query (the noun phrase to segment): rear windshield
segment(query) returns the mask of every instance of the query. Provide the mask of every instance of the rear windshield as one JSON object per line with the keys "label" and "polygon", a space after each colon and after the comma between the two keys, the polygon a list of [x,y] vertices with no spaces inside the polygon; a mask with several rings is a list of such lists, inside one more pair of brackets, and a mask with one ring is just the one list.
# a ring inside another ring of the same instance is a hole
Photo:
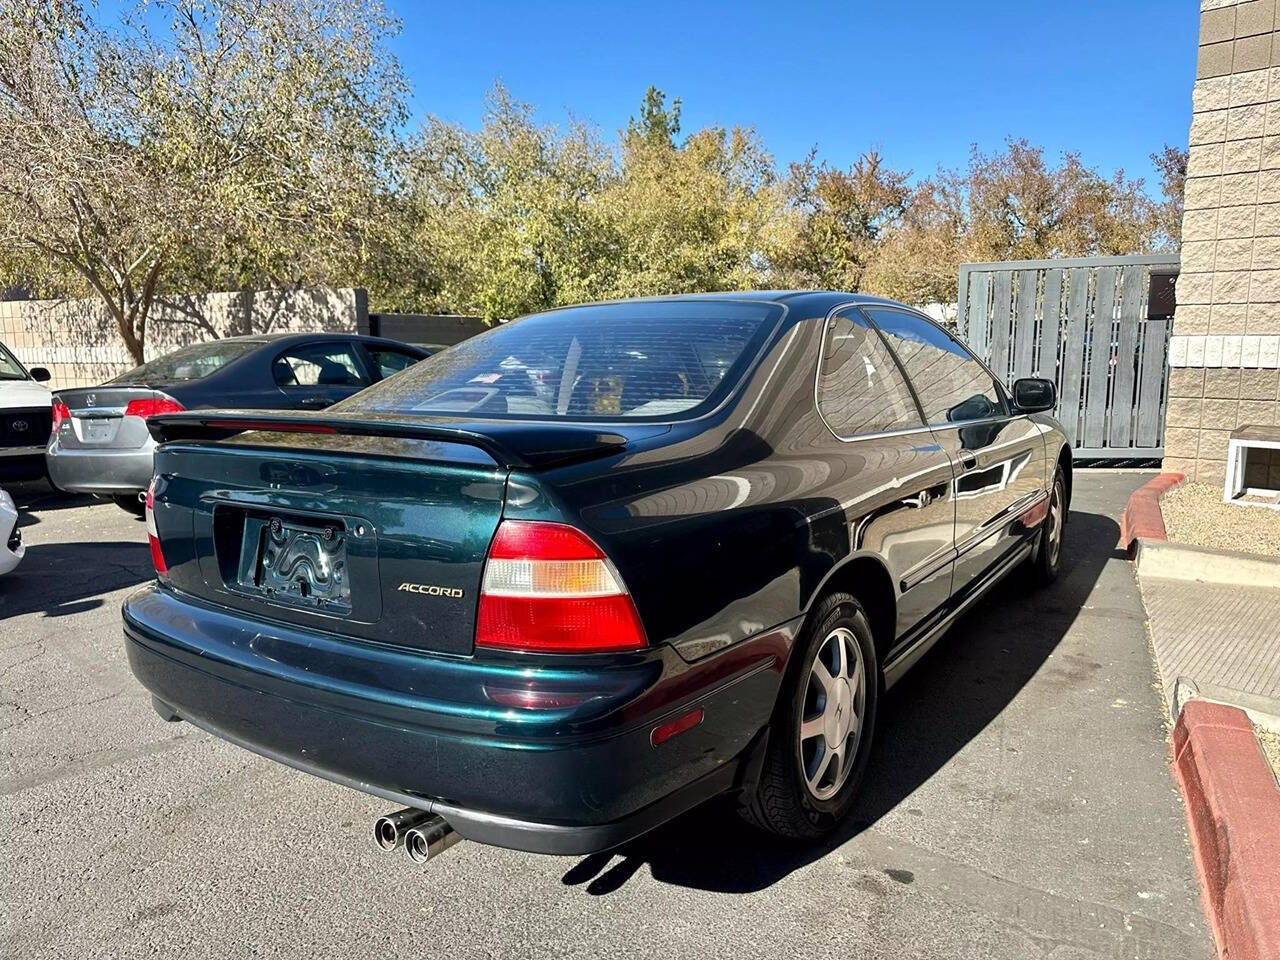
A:
{"label": "rear windshield", "polygon": [[253,341],[213,341],[184,347],[162,357],[152,360],[121,375],[110,382],[116,384],[146,384],[184,382],[199,380],[210,375],[228,363],[260,347],[262,343]]}
{"label": "rear windshield", "polygon": [[670,419],[689,417],[716,404],[737,382],[781,314],[781,308],[772,304],[739,301],[678,301],[588,305],[529,316],[490,330],[430,357],[401,374],[334,406],[334,410],[573,420]]}

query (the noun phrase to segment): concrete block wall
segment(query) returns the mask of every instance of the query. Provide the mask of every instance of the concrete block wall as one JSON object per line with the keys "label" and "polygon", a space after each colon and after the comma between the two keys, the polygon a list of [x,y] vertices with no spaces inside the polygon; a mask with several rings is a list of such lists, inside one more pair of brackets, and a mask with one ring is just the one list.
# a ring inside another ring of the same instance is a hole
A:
{"label": "concrete block wall", "polygon": [[1164,442],[1166,469],[1180,471],[1197,480],[1223,482],[1228,435],[1240,425],[1280,426],[1280,4],[1275,0],[1203,0],[1190,143],[1177,308],[1170,347],[1171,376]]}
{"label": "concrete block wall", "polygon": [[[267,332],[316,331],[354,332],[367,324],[367,297],[363,289],[312,288],[284,291],[221,292],[170,298],[154,305],[147,329],[145,355],[148,360],[190,343],[221,337]],[[0,300],[0,338],[26,366],[46,366],[53,375],[51,389],[98,384],[134,366],[109,315],[97,300]]]}

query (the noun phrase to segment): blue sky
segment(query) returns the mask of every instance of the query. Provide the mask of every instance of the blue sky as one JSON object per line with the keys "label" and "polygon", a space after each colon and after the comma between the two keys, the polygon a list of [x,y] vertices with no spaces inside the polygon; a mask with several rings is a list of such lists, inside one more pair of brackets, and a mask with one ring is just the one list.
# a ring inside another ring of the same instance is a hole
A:
{"label": "blue sky", "polygon": [[685,130],[711,124],[754,126],[781,163],[801,158],[814,144],[829,161],[845,166],[870,147],[877,147],[891,165],[923,175],[965,162],[971,142],[994,150],[1009,136],[1026,137],[1056,155],[1071,149],[1108,174],[1118,166],[1158,187],[1148,156],[1166,143],[1186,146],[1195,65],[1199,4],[1192,0],[892,0],[749,2],[571,2],[556,0],[516,2],[385,0],[405,26],[393,47],[414,87],[413,111],[476,126],[481,121],[484,93],[499,77],[519,99],[535,104],[543,121],[563,122],[570,113],[611,133],[624,125],[650,83],[683,100]]}

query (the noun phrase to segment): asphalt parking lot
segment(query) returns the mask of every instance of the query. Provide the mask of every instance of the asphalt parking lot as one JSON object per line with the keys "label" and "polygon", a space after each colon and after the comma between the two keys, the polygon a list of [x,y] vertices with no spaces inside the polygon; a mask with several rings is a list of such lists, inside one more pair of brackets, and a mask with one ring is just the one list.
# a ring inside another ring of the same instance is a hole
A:
{"label": "asphalt parking lot", "polygon": [[0,883],[2,953],[16,957],[430,956],[434,957],[777,956],[1052,958],[1197,958],[1212,954],[1186,840],[1183,810],[1168,768],[1166,735],[1134,574],[1115,547],[1119,511],[1146,474],[1079,474],[1068,531],[1067,574],[1046,593],[1012,581],[963,622],[889,695],[863,798],[842,836],[818,846],[789,846],[753,832],[722,807],[711,804],[612,855],[554,859],[462,843],[424,868],[372,848],[370,826],[388,804],[264,761],[188,726],[161,722],[127,669],[118,626],[120,599],[151,575],[143,523],[110,504],[56,499],[40,484],[11,488],[27,514],[25,563],[0,583],[0,810],[9,828]]}

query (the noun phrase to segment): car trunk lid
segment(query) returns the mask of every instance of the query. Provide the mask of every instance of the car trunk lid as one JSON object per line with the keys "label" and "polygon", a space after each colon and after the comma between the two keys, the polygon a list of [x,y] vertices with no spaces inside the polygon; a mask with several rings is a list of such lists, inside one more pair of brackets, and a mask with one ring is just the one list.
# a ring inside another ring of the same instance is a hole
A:
{"label": "car trunk lid", "polygon": [[101,386],[58,391],[53,400],[65,404],[70,415],[59,424],[57,438],[60,446],[67,449],[140,449],[150,440],[144,418],[125,415],[130,403],[136,401],[172,400],[166,393],[146,386]]}
{"label": "car trunk lid", "polygon": [[148,424],[160,444],[156,453],[155,522],[172,586],[192,595],[254,615],[359,638],[452,654],[468,654],[473,650],[476,607],[487,550],[502,516],[507,476],[511,469],[618,451],[627,439],[594,429],[553,431],[551,436],[501,425],[455,424],[333,415],[207,412],[153,417]]}

